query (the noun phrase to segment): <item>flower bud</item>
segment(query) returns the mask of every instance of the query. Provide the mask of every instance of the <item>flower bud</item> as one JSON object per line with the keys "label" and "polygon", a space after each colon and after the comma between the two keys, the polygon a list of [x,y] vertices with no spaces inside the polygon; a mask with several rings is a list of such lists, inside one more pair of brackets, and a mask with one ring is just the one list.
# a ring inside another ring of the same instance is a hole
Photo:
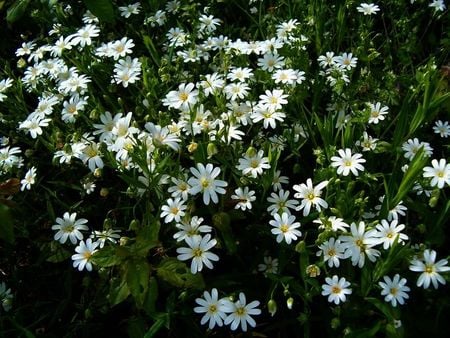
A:
{"label": "flower bud", "polygon": [[296,252],[300,253],[304,253],[306,249],[306,243],[304,241],[301,241],[296,245],[295,250]]}
{"label": "flower bud", "polygon": [[198,144],[196,142],[192,141],[187,147],[188,152],[191,153],[195,152],[197,149],[198,148]]}
{"label": "flower bud", "polygon": [[255,148],[251,146],[247,149],[246,154],[249,157],[253,157],[257,155],[257,152]]}
{"label": "flower bud", "polygon": [[96,178],[98,178],[102,176],[102,169],[98,168],[97,167],[94,171],[94,173],[93,173]]}
{"label": "flower bud", "polygon": [[286,302],[286,305],[289,310],[291,310],[293,306],[294,302],[294,299],[291,297],[289,297]]}
{"label": "flower bud", "polygon": [[319,276],[320,274],[320,269],[317,265],[313,264],[306,267],[306,273],[308,276],[313,278]]}
{"label": "flower bud", "polygon": [[336,317],[332,319],[331,322],[331,327],[332,329],[336,329],[340,326],[340,322],[339,318]]}
{"label": "flower bud", "polygon": [[272,317],[273,317],[277,310],[277,305],[275,301],[276,300],[270,299],[267,305],[269,313],[270,313]]}
{"label": "flower bud", "polygon": [[101,188],[100,192],[100,196],[103,197],[107,197],[109,193],[109,189],[105,188]]}
{"label": "flower bud", "polygon": [[213,143],[209,143],[207,146],[207,151],[208,159],[209,159],[213,156],[218,153],[218,150],[215,144]]}

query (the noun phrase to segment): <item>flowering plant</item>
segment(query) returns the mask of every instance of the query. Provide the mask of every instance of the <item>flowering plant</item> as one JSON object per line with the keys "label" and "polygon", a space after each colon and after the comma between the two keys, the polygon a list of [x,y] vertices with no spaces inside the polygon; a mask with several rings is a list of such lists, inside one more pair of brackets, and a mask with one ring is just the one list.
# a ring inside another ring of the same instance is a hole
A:
{"label": "flowering plant", "polygon": [[[363,337],[379,335],[398,337],[442,332],[450,302],[445,296],[449,277],[447,224],[450,218],[449,105],[448,65],[449,31],[435,28],[449,26],[444,1],[395,1],[376,4],[345,0],[326,3],[319,1],[190,1],[186,0],[134,2],[103,0],[29,2],[18,0],[1,12],[13,28],[1,28],[11,36],[9,49],[1,53],[0,90],[0,214],[1,330],[8,334],[81,336],[110,333],[133,337],[229,335],[235,331],[261,336],[332,336]],[[32,25],[19,36],[20,23]],[[429,309],[427,316],[417,309]]]}

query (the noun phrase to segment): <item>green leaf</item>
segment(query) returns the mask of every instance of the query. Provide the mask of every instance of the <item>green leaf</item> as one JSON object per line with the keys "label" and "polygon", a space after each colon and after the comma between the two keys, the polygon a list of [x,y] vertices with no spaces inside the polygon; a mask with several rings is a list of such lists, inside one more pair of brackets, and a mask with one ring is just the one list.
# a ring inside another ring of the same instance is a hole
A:
{"label": "green leaf", "polygon": [[72,253],[63,247],[59,242],[53,241],[52,242],[44,244],[41,248],[42,251],[46,250],[51,252],[50,253],[46,260],[47,261],[53,263],[57,263],[62,262],[66,260],[70,257],[71,257]]}
{"label": "green leaf", "polygon": [[114,20],[114,8],[112,3],[111,0],[83,0],[87,8],[101,21],[109,22],[113,22]]}
{"label": "green leaf", "polygon": [[96,252],[95,252],[91,258],[94,264],[98,265],[100,267],[109,267],[117,265],[121,263],[123,259],[119,256],[117,255],[117,251],[116,247],[112,246],[106,246]]}
{"label": "green leaf", "polygon": [[149,281],[148,287],[148,291],[147,291],[143,306],[145,312],[150,316],[151,316],[155,315],[156,311],[156,303],[158,296],[158,285],[157,281],[155,277],[151,277]]}
{"label": "green leaf", "polygon": [[230,217],[226,212],[221,212],[213,215],[213,226],[219,231],[222,238],[224,242],[226,248],[230,254],[236,253],[237,249],[236,242],[234,238],[230,224]]}
{"label": "green leaf", "polygon": [[26,12],[28,6],[30,2],[30,0],[17,0],[13,5],[8,8],[7,13],[6,20],[8,24],[11,24],[15,22],[21,18]]}
{"label": "green leaf", "polygon": [[156,66],[159,67],[160,65],[160,58],[154,44],[153,43],[152,39],[148,36],[146,35],[144,35],[142,36],[144,44],[149,52],[152,59]]}
{"label": "green leaf", "polygon": [[14,231],[13,221],[10,214],[9,209],[6,205],[0,204],[0,238],[4,239],[7,243],[13,244],[15,240]]}
{"label": "green leaf", "polygon": [[132,296],[136,301],[139,306],[142,306],[147,292],[149,280],[150,272],[150,267],[148,263],[144,260],[131,260],[127,262],[126,269],[126,278],[127,284]]}
{"label": "green leaf", "polygon": [[189,268],[182,262],[175,258],[169,257],[161,262],[157,269],[157,275],[159,278],[176,287],[183,288],[189,288],[204,289],[204,282],[201,274],[192,274]]}
{"label": "green leaf", "polygon": [[154,337],[163,326],[164,326],[168,319],[167,320],[168,316],[169,315],[165,314],[165,317],[160,318],[156,320],[156,321],[147,332],[144,337],[145,338],[150,338]]}
{"label": "green leaf", "polygon": [[117,305],[118,304],[122,302],[130,295],[130,291],[127,284],[125,279],[121,280],[117,278],[115,278],[111,280],[110,287],[110,291],[108,296],[111,306]]}

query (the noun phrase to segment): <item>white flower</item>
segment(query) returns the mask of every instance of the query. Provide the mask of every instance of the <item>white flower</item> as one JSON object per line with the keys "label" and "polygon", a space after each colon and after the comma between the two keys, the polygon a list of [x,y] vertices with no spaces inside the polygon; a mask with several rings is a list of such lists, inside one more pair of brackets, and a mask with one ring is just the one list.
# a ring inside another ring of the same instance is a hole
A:
{"label": "white flower", "polygon": [[337,57],[336,60],[336,64],[340,66],[339,67],[345,70],[349,70],[356,67],[356,64],[358,59],[357,57],[353,57],[353,54],[351,53],[343,53],[343,54]]}
{"label": "white flower", "polygon": [[351,226],[344,222],[342,218],[338,218],[334,216],[329,216],[326,220],[322,221],[321,219],[317,219],[312,222],[318,224],[320,224],[319,229],[326,229],[331,228],[332,231],[336,232],[339,230],[344,231],[342,232],[347,232],[347,228]]}
{"label": "white flower", "polygon": [[399,274],[396,274],[392,281],[389,276],[384,276],[384,282],[378,282],[379,286],[382,288],[381,293],[382,296],[385,296],[385,302],[391,302],[392,306],[396,307],[398,301],[399,305],[404,305],[404,300],[409,298],[407,292],[411,291],[409,287],[405,285],[407,281],[405,278],[400,278]]}
{"label": "white flower", "polygon": [[168,106],[172,108],[182,110],[182,111],[191,109],[197,103],[198,99],[198,90],[194,89],[195,85],[192,83],[183,83],[179,85],[178,90],[171,91],[167,94],[165,99],[163,101],[163,105]]}
{"label": "white flower", "polygon": [[233,101],[237,100],[238,98],[243,99],[248,95],[248,90],[250,89],[246,83],[240,82],[236,82],[238,83],[232,83],[225,86],[224,91],[226,95],[227,99],[229,99]]}
{"label": "white flower", "polygon": [[361,146],[363,152],[366,151],[370,151],[375,149],[376,147],[376,143],[378,140],[377,138],[373,138],[370,136],[368,134],[365,130],[363,134],[363,138],[361,141],[359,140],[355,143],[357,146]]}
{"label": "white flower", "polygon": [[370,261],[375,262],[376,258],[380,255],[380,252],[372,247],[378,244],[378,240],[375,236],[376,230],[365,231],[365,224],[362,220],[357,227],[356,222],[350,225],[351,235],[341,236],[340,235],[339,239],[342,243],[345,249],[344,255],[346,259],[350,257],[352,261],[352,265],[362,268],[364,265],[366,255]]}
{"label": "white flower", "polygon": [[378,124],[380,120],[381,121],[385,119],[385,115],[389,114],[388,113],[388,109],[390,109],[386,106],[381,107],[381,104],[382,103],[378,102],[374,104],[369,102],[370,114],[368,122],[369,123]]}
{"label": "white flower", "polygon": [[1,282],[0,285],[0,301],[5,312],[9,312],[12,307],[12,304],[13,296],[9,287],[7,290],[6,284],[3,282]]}
{"label": "white flower", "polygon": [[335,65],[337,65],[337,56],[334,55],[334,52],[326,52],[326,54],[324,55],[320,55],[317,61],[319,62],[319,64],[322,68],[326,68],[331,67]]}
{"label": "white flower", "polygon": [[263,55],[263,57],[258,59],[258,66],[262,68],[262,70],[269,71],[267,72],[272,72],[274,69],[283,68],[284,64],[284,57],[280,56],[275,52],[275,53],[268,52]]}
{"label": "white flower", "polygon": [[259,105],[263,107],[267,108],[268,111],[273,112],[274,112],[281,109],[283,105],[287,104],[289,102],[285,99],[289,96],[285,94],[283,94],[283,90],[278,89],[274,89],[273,91],[266,90],[264,94],[259,96],[260,102],[259,100]]}
{"label": "white flower", "polygon": [[282,188],[278,193],[272,192],[270,197],[266,200],[272,204],[266,210],[272,215],[285,212],[290,214],[289,209],[296,210],[299,202],[296,200],[289,199],[290,191],[284,191]]}
{"label": "white flower", "polygon": [[418,152],[421,147],[424,151],[424,155],[428,157],[432,155],[433,151],[429,143],[425,142],[421,142],[416,138],[413,139],[406,140],[408,141],[404,143],[403,142],[402,148],[405,152],[404,157],[412,161],[412,160],[417,152]]}
{"label": "white flower", "polygon": [[208,205],[211,199],[214,203],[218,203],[218,194],[225,194],[227,190],[223,189],[228,185],[226,181],[214,179],[220,174],[220,168],[214,168],[212,164],[208,163],[205,168],[204,164],[198,163],[196,168],[189,168],[194,177],[189,178],[188,183],[191,187],[189,191],[190,194],[195,195],[201,192],[203,193],[203,201],[205,205]]}
{"label": "white flower", "polygon": [[365,15],[370,15],[375,14],[380,10],[378,5],[371,3],[369,4],[365,3],[361,3],[360,6],[357,7],[358,12],[362,13]]}
{"label": "white flower", "polygon": [[201,225],[204,219],[194,215],[190,221],[181,221],[181,223],[177,223],[176,226],[179,231],[174,234],[173,238],[177,240],[178,242],[182,241],[186,239],[186,237],[191,237],[197,235],[201,235],[201,233],[208,233],[212,231],[212,227],[207,225]]}
{"label": "white flower", "polygon": [[72,244],[76,244],[76,242],[83,239],[83,235],[80,230],[88,230],[86,223],[89,221],[83,218],[76,220],[76,213],[69,214],[68,212],[65,212],[62,219],[61,217],[56,218],[56,224],[52,226],[52,230],[58,230],[54,237],[55,240],[60,242],[60,243],[64,244],[67,240],[69,238]]}
{"label": "white flower", "polygon": [[263,169],[269,169],[270,167],[269,161],[267,157],[263,157],[265,151],[261,150],[257,153],[252,156],[244,155],[244,158],[239,159],[239,164],[236,169],[242,170],[243,175],[249,175],[255,178],[263,173]]}
{"label": "white flower", "polygon": [[278,121],[283,122],[286,116],[286,114],[282,112],[273,111],[269,106],[264,106],[258,105],[250,116],[251,120],[252,118],[253,123],[257,123],[258,122],[263,121],[263,125],[264,129],[270,128],[269,127],[269,126],[273,129],[277,128],[276,127],[276,121]]}
{"label": "white flower", "polygon": [[357,153],[352,155],[350,148],[340,149],[338,152],[341,157],[335,156],[331,157],[331,162],[332,160],[331,167],[337,167],[337,174],[347,176],[349,175],[350,171],[356,176],[358,176],[358,171],[364,171],[364,166],[360,163],[365,163],[367,160],[363,159],[361,154]]}
{"label": "white flower", "polygon": [[334,302],[337,306],[341,301],[346,302],[346,295],[352,294],[352,290],[349,288],[350,284],[344,277],[340,278],[335,274],[332,278],[326,277],[325,281],[327,284],[322,285],[322,296],[328,296],[328,302]]}
{"label": "white flower", "polygon": [[97,26],[90,24],[88,24],[77,31],[77,33],[73,34],[68,37],[70,40],[70,44],[74,46],[79,45],[80,45],[80,47],[88,46],[92,44],[92,42],[91,38],[96,37],[99,35],[100,30]]}
{"label": "white flower", "polygon": [[340,264],[340,259],[345,259],[344,252],[345,248],[342,244],[339,239],[331,238],[326,241],[319,246],[320,251],[315,254],[320,257],[323,253],[324,258],[324,262],[328,261],[328,265],[330,268],[334,266],[339,268]]}
{"label": "white flower", "polygon": [[314,187],[310,178],[308,178],[306,184],[294,185],[293,189],[297,191],[294,195],[295,198],[302,198],[301,205],[296,210],[303,210],[303,215],[305,216],[309,215],[312,206],[314,206],[316,210],[320,212],[322,208],[326,209],[328,206],[327,202],[324,199],[320,198],[322,191],[327,185],[329,181],[324,181],[320,183]]}
{"label": "white flower", "polygon": [[446,4],[445,6],[444,0],[433,0],[429,5],[429,7],[434,8],[435,12],[442,11],[444,11],[446,8]]}
{"label": "white flower", "polygon": [[440,135],[440,137],[447,138],[449,135],[450,137],[450,126],[448,121],[441,122],[443,121],[439,120],[435,122],[435,126],[433,126],[433,129],[435,133]]}
{"label": "white flower", "polygon": [[300,222],[295,222],[295,216],[289,214],[285,212],[281,216],[278,214],[274,214],[274,220],[269,221],[269,224],[273,227],[271,231],[276,236],[276,241],[279,243],[285,240],[287,244],[291,244],[292,240],[297,240],[297,237],[301,237],[301,232],[296,229],[301,226]]}
{"label": "white flower", "polygon": [[404,243],[405,240],[408,240],[408,236],[400,232],[405,228],[405,224],[398,224],[398,220],[393,219],[390,224],[385,220],[381,220],[381,224],[377,224],[376,227],[377,232],[373,235],[379,239],[379,244],[383,243],[383,248],[386,250],[393,245],[396,240],[400,243]]}
{"label": "white flower", "polygon": [[225,83],[225,82],[221,76],[217,73],[212,73],[214,74],[209,74],[205,75],[205,80],[201,81],[199,86],[203,89],[205,96],[214,95],[218,94],[223,88]]}
{"label": "white flower", "polygon": [[24,179],[21,180],[21,191],[22,191],[26,190],[24,189],[31,190],[31,185],[35,184],[36,174],[36,168],[34,167],[30,168],[25,175]]}
{"label": "white flower", "polygon": [[199,306],[195,307],[194,310],[195,313],[204,313],[204,314],[201,320],[201,326],[209,322],[209,329],[212,330],[216,324],[221,327],[223,325],[223,321],[227,317],[225,304],[227,303],[222,299],[218,299],[218,292],[216,288],[213,288],[210,293],[205,290],[203,294],[203,298],[196,298],[196,302]]}
{"label": "white flower", "polygon": [[240,209],[244,211],[247,209],[252,209],[252,202],[256,200],[255,191],[251,190],[247,187],[243,189],[240,187],[234,191],[235,194],[231,196],[232,199],[238,201],[235,207],[235,209]]}
{"label": "white flower", "polygon": [[224,321],[225,325],[230,325],[231,323],[231,328],[233,331],[237,329],[240,324],[243,331],[247,331],[247,323],[252,327],[256,327],[256,322],[250,315],[257,315],[261,314],[261,310],[256,308],[261,303],[258,301],[254,301],[246,305],[246,299],[245,294],[241,292],[239,295],[239,300],[234,303],[230,301],[226,301],[225,306],[225,311],[230,313]]}
{"label": "white flower", "polygon": [[427,166],[423,168],[423,177],[428,178],[432,178],[430,183],[432,187],[436,186],[441,190],[446,184],[450,186],[450,164],[447,164],[445,159],[440,159],[439,162],[435,159],[432,160],[432,167]]}
{"label": "white flower", "polygon": [[431,282],[436,290],[439,283],[445,285],[446,283],[445,279],[438,272],[445,272],[450,271],[450,267],[446,265],[449,263],[446,259],[442,259],[435,263],[437,251],[426,249],[423,254],[423,259],[413,259],[409,268],[411,271],[422,272],[417,281],[417,286],[419,287],[423,286],[425,289],[429,287]]}
{"label": "white flower", "polygon": [[206,234],[203,238],[199,235],[195,235],[191,237],[186,237],[185,241],[189,247],[182,247],[177,249],[178,254],[177,259],[182,261],[192,259],[191,266],[191,273],[194,274],[203,270],[203,263],[207,268],[212,269],[213,265],[211,261],[218,261],[219,257],[215,254],[207,251],[214,247],[217,243],[216,239],[211,239],[211,234]]}
{"label": "white flower", "polygon": [[278,263],[279,265],[278,259],[274,258],[273,260],[271,256],[265,256],[264,259],[264,263],[258,264],[258,271],[266,273],[271,273],[276,274],[278,271]]}
{"label": "white flower", "polygon": [[87,271],[92,271],[92,267],[91,258],[93,254],[97,251],[96,249],[100,243],[91,241],[93,240],[90,238],[85,241],[87,242],[81,241],[79,245],[75,248],[76,254],[72,255],[73,265],[74,268],[78,268],[79,271],[82,271],[85,267]]}
{"label": "white flower", "polygon": [[163,218],[165,223],[169,223],[174,220],[179,223],[181,218],[185,215],[184,209],[185,211],[187,207],[183,202],[185,202],[180,198],[174,198],[176,199],[169,198],[166,202],[167,204],[162,206],[161,209],[162,211],[160,217]]}
{"label": "white flower", "polygon": [[136,2],[136,3],[125,6],[121,6],[119,7],[120,15],[125,18],[129,18],[132,14],[138,14],[140,11],[140,6],[141,6],[139,2]]}
{"label": "white flower", "polygon": [[117,233],[120,233],[120,230],[108,229],[105,230],[101,231],[93,231],[91,235],[90,234],[90,238],[95,239],[93,238],[97,239],[96,243],[99,243],[99,247],[102,249],[107,241],[111,243],[116,244],[118,240],[121,236]]}

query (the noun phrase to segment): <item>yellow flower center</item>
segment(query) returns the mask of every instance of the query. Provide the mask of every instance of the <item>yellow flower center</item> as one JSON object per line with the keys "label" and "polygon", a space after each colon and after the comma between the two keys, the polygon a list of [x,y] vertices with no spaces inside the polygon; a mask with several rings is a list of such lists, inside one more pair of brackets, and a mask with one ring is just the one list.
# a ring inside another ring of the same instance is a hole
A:
{"label": "yellow flower center", "polygon": [[237,315],[241,316],[245,315],[246,312],[244,307],[241,307],[237,309],[236,312]]}
{"label": "yellow flower center", "polygon": [[257,168],[259,165],[259,161],[256,159],[252,159],[250,163],[250,166],[253,168]]}
{"label": "yellow flower center", "polygon": [[398,292],[398,289],[394,287],[390,289],[390,293],[395,296]]}
{"label": "yellow flower center", "polygon": [[202,188],[206,188],[208,187],[210,183],[209,183],[208,179],[204,178],[202,178],[200,179],[200,183],[202,187]]}
{"label": "yellow flower center", "polygon": [[434,272],[434,270],[433,265],[426,265],[425,270],[426,273],[430,274]]}
{"label": "yellow flower center", "polygon": [[184,102],[187,101],[188,97],[188,94],[184,92],[183,92],[179,94],[179,99]]}
{"label": "yellow flower center", "polygon": [[333,292],[331,293],[338,294],[341,292],[341,288],[339,286],[335,285],[336,286],[333,286],[331,290]]}
{"label": "yellow flower center", "polygon": [[280,228],[281,232],[285,233],[289,231],[289,226],[286,224],[284,224],[280,226]]}
{"label": "yellow flower center", "polygon": [[197,249],[193,249],[193,256],[196,257],[201,257],[203,252],[202,251],[200,248],[195,248]]}

